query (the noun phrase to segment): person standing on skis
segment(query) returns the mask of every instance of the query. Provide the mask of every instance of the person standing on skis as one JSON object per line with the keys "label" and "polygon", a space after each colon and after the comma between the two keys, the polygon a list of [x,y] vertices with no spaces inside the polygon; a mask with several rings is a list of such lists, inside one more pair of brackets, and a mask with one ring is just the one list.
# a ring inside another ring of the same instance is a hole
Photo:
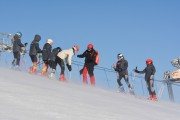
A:
{"label": "person standing on skis", "polygon": [[117,58],[118,60],[116,64],[113,64],[113,67],[116,72],[117,72],[117,78],[118,76],[117,81],[117,82],[119,86],[119,92],[124,92],[124,88],[122,82],[121,84],[121,80],[123,77],[129,89],[129,92],[132,93],[133,93],[132,87],[131,86],[129,82],[128,75],[128,61],[124,59],[123,53],[122,55],[121,53],[117,55]]}
{"label": "person standing on skis", "polygon": [[60,60],[60,63],[61,71],[59,80],[64,81],[66,80],[64,72],[65,70],[65,65],[64,61],[65,59],[66,65],[69,71],[72,71],[72,66],[71,65],[73,54],[74,56],[76,52],[79,51],[79,48],[76,44],[74,47],[66,50],[63,50],[57,54],[57,58],[58,56]]}
{"label": "person standing on skis", "polygon": [[63,50],[59,47],[56,48],[54,48],[51,53],[50,55],[49,64],[50,68],[52,68],[51,75],[50,73],[49,78],[55,78],[55,73],[57,64],[59,64],[60,66],[61,61],[59,57],[57,57],[57,54],[61,51]]}
{"label": "person standing on skis", "polygon": [[36,34],[33,41],[31,42],[30,47],[29,55],[33,64],[33,65],[34,66],[30,67],[30,71],[29,69],[30,73],[36,73],[37,65],[37,53],[42,53],[42,51],[39,47],[39,41],[41,40],[41,36],[37,34]]}
{"label": "person standing on skis", "polygon": [[52,48],[53,40],[51,39],[47,39],[47,41],[43,47],[42,54],[42,58],[44,62],[44,66],[43,66],[41,75],[44,76],[46,76],[47,75],[48,63]]}
{"label": "person standing on skis", "polygon": [[21,55],[20,52],[21,54],[21,49],[22,47],[26,47],[28,43],[22,44],[21,41],[22,33],[21,32],[17,32],[14,36],[13,47],[13,52],[14,58],[12,62],[12,67],[16,69],[16,70],[20,70],[20,61]]}
{"label": "person standing on skis", "polygon": [[138,71],[137,68],[134,70],[136,73],[141,73],[141,74],[145,73],[145,79],[147,86],[147,87],[150,97],[149,99],[152,100],[157,100],[156,93],[154,87],[154,75],[156,71],[154,64],[153,66],[153,61],[151,59],[147,59],[146,61],[146,65],[147,65],[143,71]]}
{"label": "person standing on skis", "polygon": [[91,85],[94,86],[95,86],[95,79],[94,74],[93,70],[94,72],[94,66],[97,64],[95,63],[97,52],[94,50],[93,45],[94,44],[88,44],[87,49],[88,50],[85,50],[83,54],[80,54],[76,56],[79,58],[84,58],[85,56],[85,60],[84,67],[80,70],[80,74],[84,75],[83,76],[83,84],[88,84],[87,77],[87,72],[88,72],[90,79]]}

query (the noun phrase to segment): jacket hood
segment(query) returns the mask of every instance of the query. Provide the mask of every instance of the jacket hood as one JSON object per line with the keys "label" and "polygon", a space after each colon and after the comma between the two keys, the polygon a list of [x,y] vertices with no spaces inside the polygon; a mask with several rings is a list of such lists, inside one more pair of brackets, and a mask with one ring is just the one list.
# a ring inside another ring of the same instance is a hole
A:
{"label": "jacket hood", "polygon": [[35,41],[39,42],[41,40],[41,36],[37,34],[36,34],[34,38],[34,42]]}

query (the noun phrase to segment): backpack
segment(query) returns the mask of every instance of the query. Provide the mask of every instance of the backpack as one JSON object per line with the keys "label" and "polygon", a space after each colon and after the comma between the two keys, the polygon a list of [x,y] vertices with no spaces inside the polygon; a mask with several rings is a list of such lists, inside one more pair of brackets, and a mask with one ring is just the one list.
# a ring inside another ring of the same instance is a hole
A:
{"label": "backpack", "polygon": [[98,65],[99,63],[99,55],[97,50],[96,49],[96,53],[95,64]]}

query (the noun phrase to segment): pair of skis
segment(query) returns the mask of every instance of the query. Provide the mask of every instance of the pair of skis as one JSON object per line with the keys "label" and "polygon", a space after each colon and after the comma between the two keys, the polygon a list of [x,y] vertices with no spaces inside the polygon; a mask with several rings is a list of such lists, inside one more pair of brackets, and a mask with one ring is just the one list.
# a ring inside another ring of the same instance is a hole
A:
{"label": "pair of skis", "polygon": [[[132,71],[132,83],[130,84],[131,88],[128,89],[128,92],[125,91],[123,85],[118,87],[118,91],[116,92],[121,93],[127,93],[131,95],[135,95],[135,93],[133,89],[134,87],[134,82],[133,84],[135,77],[135,73],[136,72]],[[117,71],[116,75],[117,73],[117,79],[119,79],[119,75]]]}

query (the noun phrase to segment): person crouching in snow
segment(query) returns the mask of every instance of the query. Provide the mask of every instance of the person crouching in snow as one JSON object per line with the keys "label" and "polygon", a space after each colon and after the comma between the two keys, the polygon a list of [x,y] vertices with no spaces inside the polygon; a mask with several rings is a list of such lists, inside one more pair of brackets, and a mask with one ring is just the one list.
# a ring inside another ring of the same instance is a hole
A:
{"label": "person crouching in snow", "polygon": [[44,76],[46,76],[47,75],[48,63],[49,58],[51,53],[53,41],[52,39],[47,39],[47,41],[43,47],[42,56],[42,58],[44,62],[44,66],[43,66],[41,75]]}
{"label": "person crouching in snow", "polygon": [[56,48],[55,47],[52,51],[50,55],[49,64],[50,68],[52,68],[52,70],[49,76],[49,78],[54,79],[55,77],[55,73],[57,64],[61,65],[59,64],[61,64],[61,60],[58,56],[57,58],[57,54],[61,51],[63,50],[59,47]]}
{"label": "person crouching in snow", "polygon": [[116,64],[113,64],[113,67],[116,72],[117,72],[117,78],[118,76],[117,81],[117,82],[119,86],[119,92],[125,92],[124,90],[123,83],[122,85],[121,80],[123,77],[129,89],[130,94],[134,94],[134,93],[131,86],[129,82],[128,75],[128,69],[127,71],[128,65],[128,61],[124,59],[123,53],[122,55],[121,53],[117,55],[117,58],[118,60]]}
{"label": "person crouching in snow", "polygon": [[37,53],[41,53],[42,51],[39,47],[39,41],[41,40],[41,36],[37,34],[36,34],[33,41],[31,42],[30,47],[29,55],[31,59],[32,63],[33,61],[33,66],[31,66],[29,72],[32,73],[36,73],[37,65]]}
{"label": "person crouching in snow", "polygon": [[79,48],[76,44],[74,47],[66,50],[63,50],[57,54],[57,57],[61,58],[60,59],[60,63],[61,71],[59,80],[64,81],[66,80],[64,72],[65,70],[65,65],[64,60],[66,63],[66,65],[69,71],[72,71],[72,66],[71,66],[73,54],[74,56],[76,52],[79,51]]}
{"label": "person crouching in snow", "polygon": [[154,68],[153,61],[151,59],[147,59],[146,61],[146,65],[147,65],[145,69],[142,71],[138,71],[137,68],[134,70],[136,73],[141,73],[141,74],[145,73],[145,79],[147,86],[147,88],[149,92],[150,98],[148,99],[153,100],[157,100],[156,93],[154,87],[154,75],[156,71],[155,66]]}

